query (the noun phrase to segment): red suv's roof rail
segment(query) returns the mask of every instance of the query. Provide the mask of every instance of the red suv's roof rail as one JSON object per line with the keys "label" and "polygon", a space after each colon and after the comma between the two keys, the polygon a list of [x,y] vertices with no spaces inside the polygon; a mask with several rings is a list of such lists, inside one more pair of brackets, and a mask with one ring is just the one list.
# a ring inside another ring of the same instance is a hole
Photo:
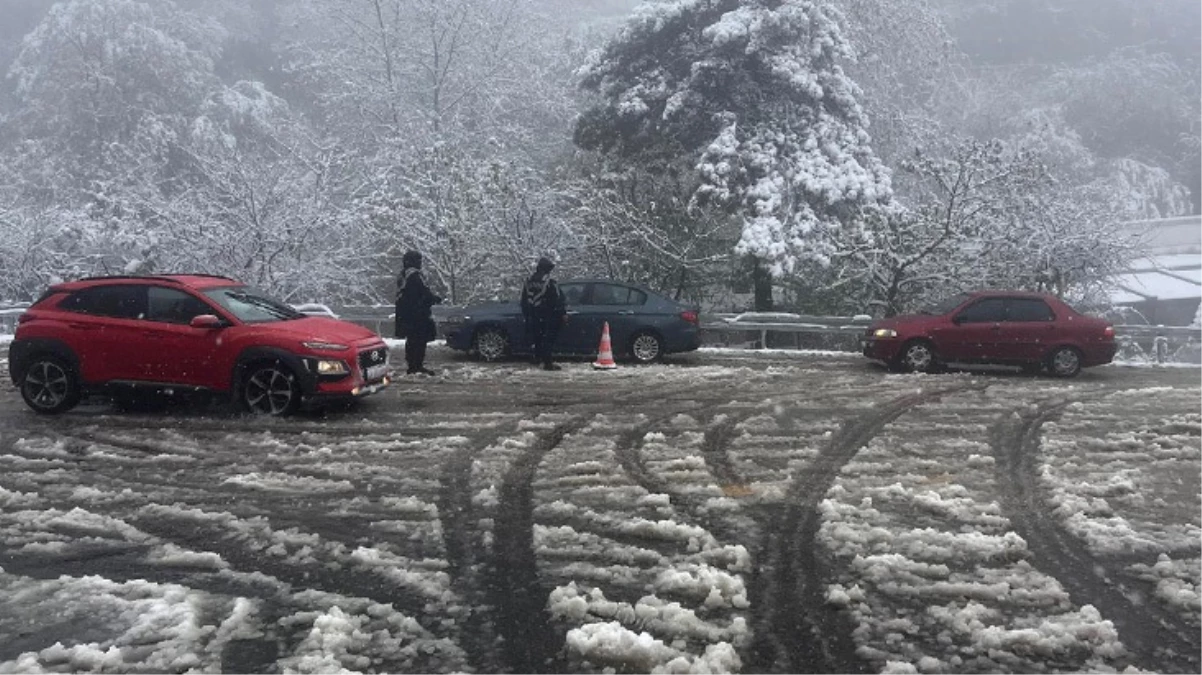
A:
{"label": "red suv's roof rail", "polygon": [[227,280],[232,282],[236,281],[230,277],[222,275],[199,273],[178,273],[180,274],[160,275],[106,275],[86,277],[75,280],[76,281],[96,281],[119,280],[157,280],[181,284],[185,283],[179,277],[196,277]]}

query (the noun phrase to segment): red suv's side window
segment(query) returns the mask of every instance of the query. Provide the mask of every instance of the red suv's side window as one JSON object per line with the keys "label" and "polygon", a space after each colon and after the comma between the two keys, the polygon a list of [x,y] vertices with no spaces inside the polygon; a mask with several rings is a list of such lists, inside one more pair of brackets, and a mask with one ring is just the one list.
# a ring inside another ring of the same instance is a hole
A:
{"label": "red suv's side window", "polygon": [[79,290],[58,304],[59,309],[99,316],[128,319],[145,319],[147,308],[147,300],[146,287],[133,285],[106,285]]}
{"label": "red suv's side window", "polygon": [[211,307],[199,299],[185,292],[174,289],[153,286],[148,288],[148,312],[146,318],[153,321],[182,324],[187,324],[196,316],[203,314],[214,314],[215,312]]}

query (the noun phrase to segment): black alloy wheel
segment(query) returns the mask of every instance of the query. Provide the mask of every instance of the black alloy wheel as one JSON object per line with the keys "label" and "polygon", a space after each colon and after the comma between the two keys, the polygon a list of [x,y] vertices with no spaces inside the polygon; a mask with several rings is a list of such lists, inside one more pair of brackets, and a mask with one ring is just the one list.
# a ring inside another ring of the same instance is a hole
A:
{"label": "black alloy wheel", "polygon": [[21,381],[21,391],[23,399],[38,414],[58,414],[74,408],[81,400],[81,390],[79,380],[73,368],[60,359],[52,356],[41,356],[34,359],[26,368]]}
{"label": "black alloy wheel", "polygon": [[240,400],[243,406],[250,412],[257,415],[284,416],[291,414],[297,410],[301,402],[301,391],[294,375],[286,366],[277,362],[254,365],[250,367],[242,383]]}

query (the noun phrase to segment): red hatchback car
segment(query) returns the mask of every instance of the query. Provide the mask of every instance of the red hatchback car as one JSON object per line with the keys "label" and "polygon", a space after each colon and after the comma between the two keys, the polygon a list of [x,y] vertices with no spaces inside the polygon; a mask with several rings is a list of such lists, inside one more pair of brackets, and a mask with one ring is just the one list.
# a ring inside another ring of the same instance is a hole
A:
{"label": "red hatchback car", "polygon": [[1080,314],[1054,295],[1024,292],[985,291],[957,295],[919,314],[894,317],[873,322],[864,337],[863,355],[902,371],[930,372],[949,362],[1018,365],[1031,372],[1048,371],[1057,376],[1073,377],[1083,368],[1110,363],[1116,352],[1114,329],[1109,322]]}
{"label": "red hatchback car", "polygon": [[53,415],[73,408],[86,393],[121,393],[141,390],[226,392],[253,414],[283,415],[332,399],[351,399],[376,392],[390,384],[389,349],[377,334],[360,326],[331,318],[307,316],[230,278],[205,275],[152,276],[91,278],[55,285],[21,316],[9,353],[10,375],[32,410]]}

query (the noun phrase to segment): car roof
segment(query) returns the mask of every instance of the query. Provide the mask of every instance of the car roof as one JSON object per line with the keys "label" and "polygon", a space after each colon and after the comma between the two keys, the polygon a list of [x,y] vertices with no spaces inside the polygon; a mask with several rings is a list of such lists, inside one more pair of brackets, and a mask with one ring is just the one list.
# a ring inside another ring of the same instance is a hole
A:
{"label": "car roof", "polygon": [[608,284],[626,286],[650,293],[654,293],[658,295],[663,294],[637,283],[610,279],[594,278],[573,278],[560,281],[560,285],[567,284],[593,283],[600,284]]}
{"label": "car roof", "polygon": [[1055,296],[1049,293],[1026,291],[994,290],[979,290],[977,291],[969,292],[968,295],[974,298],[983,297],[995,297],[999,296],[1040,299],[1054,298]]}
{"label": "car roof", "polygon": [[53,290],[72,291],[94,286],[109,285],[125,283],[147,283],[156,282],[189,287],[195,289],[202,290],[216,287],[239,286],[244,284],[231,278],[217,275],[201,274],[167,274],[165,275],[115,275],[88,277],[77,280],[54,285]]}

